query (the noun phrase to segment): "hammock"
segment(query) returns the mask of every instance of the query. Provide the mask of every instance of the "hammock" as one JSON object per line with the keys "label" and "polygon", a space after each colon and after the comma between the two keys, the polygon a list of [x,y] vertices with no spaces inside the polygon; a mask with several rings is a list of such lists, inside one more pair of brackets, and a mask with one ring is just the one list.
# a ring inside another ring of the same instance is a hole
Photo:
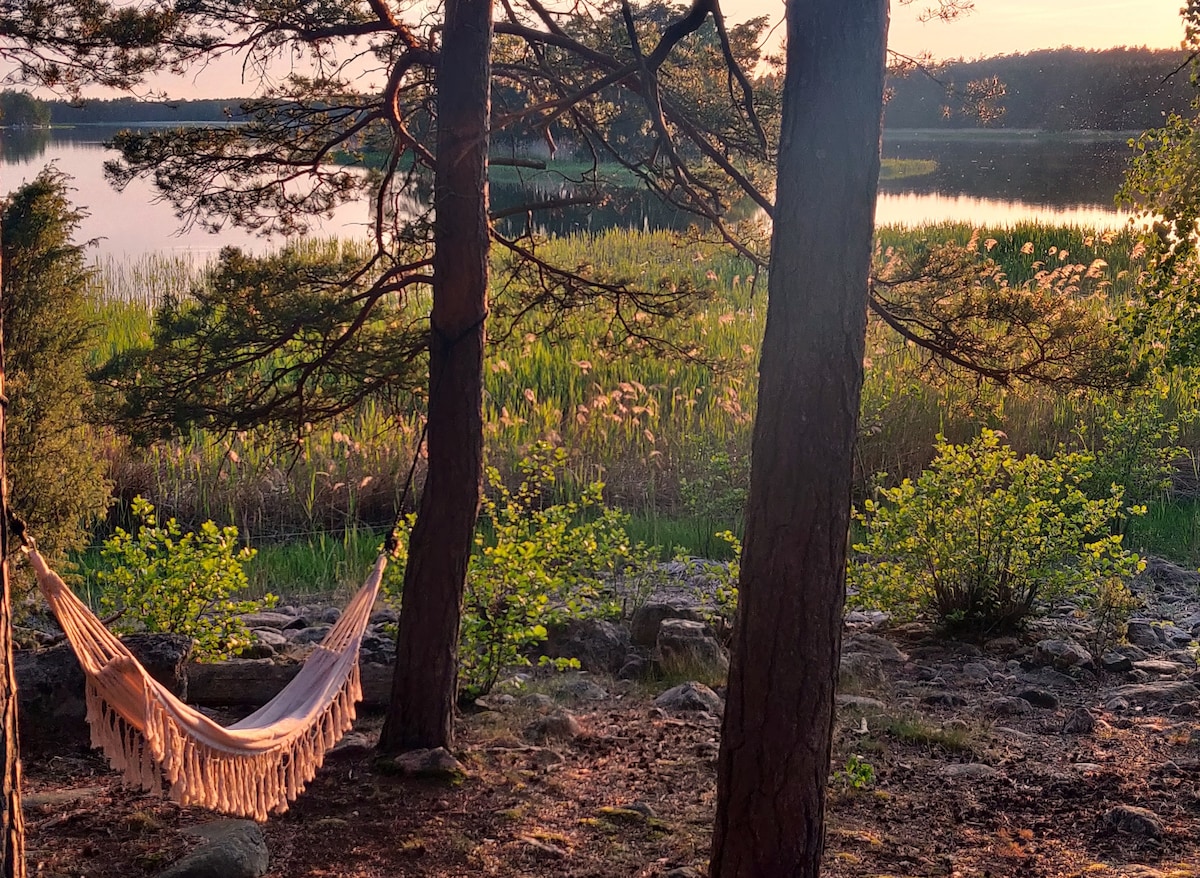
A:
{"label": "hammock", "polygon": [[27,551],[40,588],[68,638],[87,677],[86,703],[93,747],[101,748],[115,770],[123,772],[126,782],[154,792],[161,789],[160,772],[169,785],[171,798],[183,805],[198,805],[228,814],[265,821],[269,813],[283,813],[320,768],[326,752],[351,728],[361,693],[358,652],[388,558],[381,554],[366,582],[294,679],[271,701],[242,721],[225,728],[179,700],[150,676],[129,651],[71,591],[34,548]]}

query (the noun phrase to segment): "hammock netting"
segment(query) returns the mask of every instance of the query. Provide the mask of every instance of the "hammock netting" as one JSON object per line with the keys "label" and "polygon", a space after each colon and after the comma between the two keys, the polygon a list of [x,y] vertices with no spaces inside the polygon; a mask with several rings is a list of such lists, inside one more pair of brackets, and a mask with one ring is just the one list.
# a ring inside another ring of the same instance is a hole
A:
{"label": "hammock netting", "polygon": [[92,742],[129,783],[151,791],[160,790],[164,779],[174,801],[262,821],[271,813],[283,813],[315,775],[327,753],[351,727],[362,695],[358,662],[359,650],[388,558],[381,554],[365,583],[299,672],[274,699],[246,718],[226,728],[179,700],[164,686],[152,678],[131,653],[53,571],[34,548],[28,554],[40,588],[72,646],[87,678],[86,703]]}

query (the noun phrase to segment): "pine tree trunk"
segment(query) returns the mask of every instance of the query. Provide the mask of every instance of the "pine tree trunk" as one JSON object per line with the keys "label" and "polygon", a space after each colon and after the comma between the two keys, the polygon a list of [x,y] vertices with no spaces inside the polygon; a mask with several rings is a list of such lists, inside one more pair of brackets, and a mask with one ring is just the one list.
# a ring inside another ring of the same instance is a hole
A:
{"label": "pine tree trunk", "polygon": [[867,290],[877,184],[888,0],[792,0],[787,7],[787,64],[770,271],[768,316],[762,354],[739,598],[718,775],[718,802],[711,863],[712,878],[776,878],[818,875],[823,851],[823,819],[841,635],[852,463],[862,378]]}
{"label": "pine tree trunk", "polygon": [[17,694],[13,655],[13,615],[8,566],[9,544],[8,526],[4,515],[8,502],[5,444],[6,412],[4,353],[4,257],[0,247],[0,746],[3,762],[3,775],[0,782],[0,874],[5,878],[24,878],[26,871],[23,816],[21,801],[21,773],[17,727]]}
{"label": "pine tree trunk", "polygon": [[453,714],[457,683],[459,627],[464,586],[480,499],[482,472],[482,390],[489,247],[487,165],[492,27],[492,0],[447,0],[438,79],[437,162],[435,177],[435,243],[428,427],[428,473],[411,540],[403,593],[392,700],[379,745],[384,753],[453,744]]}

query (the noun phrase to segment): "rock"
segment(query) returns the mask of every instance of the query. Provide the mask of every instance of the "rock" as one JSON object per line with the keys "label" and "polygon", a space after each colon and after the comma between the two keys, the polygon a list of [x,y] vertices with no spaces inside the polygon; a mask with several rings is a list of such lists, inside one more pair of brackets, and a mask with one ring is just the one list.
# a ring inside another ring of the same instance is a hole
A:
{"label": "rock", "polygon": [[333,626],[326,624],[319,624],[300,628],[292,627],[284,630],[289,632],[286,636],[292,644],[315,644],[321,642]]}
{"label": "rock", "polygon": [[608,691],[591,680],[576,678],[567,680],[558,685],[555,690],[555,697],[569,701],[599,701],[608,697]]}
{"label": "rock", "polygon": [[709,687],[701,683],[692,681],[676,686],[660,694],[653,702],[656,706],[669,711],[679,711],[683,712],[702,711],[717,714],[722,714],[724,706],[722,699]]}
{"label": "rock", "polygon": [[1193,638],[1190,632],[1183,630],[1172,624],[1167,624],[1160,627],[1158,633],[1160,638],[1167,646],[1174,647],[1184,647],[1190,644]]}
{"label": "rock", "polygon": [[269,645],[276,648],[285,646],[289,641],[280,631],[269,627],[259,627],[250,630],[256,641]]}
{"label": "rock", "polygon": [[382,770],[389,770],[404,776],[458,782],[466,776],[466,770],[456,758],[443,747],[423,749],[406,752],[391,759],[381,760],[378,764]]}
{"label": "rock", "polygon": [[712,634],[705,623],[682,619],[666,619],[660,624],[657,645],[661,666],[667,673],[676,674],[683,672],[692,673],[709,678],[723,678],[729,670],[729,659],[724,649]]}
{"label": "rock", "polygon": [[1103,817],[1103,825],[1110,830],[1156,838],[1162,836],[1164,829],[1163,824],[1156,814],[1148,809],[1133,806],[1121,805],[1110,809]]}
{"label": "rock", "polygon": [[527,739],[539,743],[543,743],[549,740],[570,740],[580,736],[583,731],[579,722],[574,715],[564,710],[558,710],[551,714],[538,718],[525,727],[523,734]]}
{"label": "rock", "polygon": [[342,614],[342,610],[337,607],[328,607],[319,616],[321,622],[332,625],[336,623],[340,618]]}
{"label": "rock", "polygon": [[965,706],[968,702],[966,698],[958,693],[948,692],[934,693],[925,695],[921,700],[923,704],[933,706],[948,707],[952,708]]}
{"label": "rock", "polygon": [[938,772],[941,776],[951,779],[959,779],[980,780],[993,778],[1001,775],[998,770],[990,766],[980,763],[964,763],[962,764],[952,764],[944,766]]}
{"label": "rock", "polygon": [[1149,658],[1150,654],[1143,648],[1128,642],[1127,644],[1121,644],[1115,647],[1114,651],[1126,656],[1132,661],[1137,661]]}
{"label": "rock", "polygon": [[552,710],[555,708],[555,701],[547,695],[540,693],[531,693],[520,698],[518,703],[521,707],[541,712]]}
{"label": "rock", "polygon": [[877,699],[869,697],[849,694],[837,694],[836,703],[840,708],[862,712],[881,712],[886,710],[885,703]]}
{"label": "rock", "polygon": [[256,823],[247,820],[226,819],[218,820],[185,830],[186,834],[204,839],[204,843],[159,874],[156,878],[259,878],[267,873],[269,866],[269,853],[263,832]]}
{"label": "rock", "polygon": [[273,657],[276,653],[275,648],[264,642],[256,640],[241,650],[237,655],[238,658],[247,659],[261,659]]}
{"label": "rock", "polygon": [[1177,662],[1150,659],[1131,663],[1134,669],[1153,676],[1175,676],[1188,670],[1184,665]]}
{"label": "rock", "polygon": [[388,607],[382,607],[373,611],[369,619],[370,624],[375,625],[397,625],[399,620],[399,615],[396,610]]}
{"label": "rock", "polygon": [[653,669],[653,664],[643,657],[636,655],[629,655],[617,674],[617,680],[639,680],[649,677]]}
{"label": "rock", "polygon": [[1033,656],[1033,661],[1039,664],[1052,666],[1060,671],[1075,667],[1094,667],[1093,659],[1089,651],[1081,645],[1069,639],[1047,639],[1037,643]]}
{"label": "rock", "polygon": [[848,652],[841,655],[839,670],[839,690],[848,690],[859,688],[871,689],[882,685],[886,679],[880,659],[874,654],[862,652]]}
{"label": "rock", "polygon": [[1101,659],[1100,666],[1103,671],[1114,673],[1123,673],[1132,670],[1134,666],[1131,658],[1119,652],[1113,651],[1104,654]]}
{"label": "rock", "polygon": [[1169,715],[1174,716],[1194,716],[1200,713],[1200,704],[1191,701],[1175,704],[1169,711]]}
{"label": "rock", "polygon": [[704,878],[706,873],[689,866],[673,868],[664,874],[664,878]]}
{"label": "rock", "polygon": [[1002,717],[1021,716],[1031,713],[1033,708],[1030,702],[1022,698],[1002,697],[988,702],[985,706],[985,710],[995,716]]}
{"label": "rock", "polygon": [[984,644],[985,651],[1005,657],[1014,655],[1022,651],[1022,646],[1021,642],[1018,638],[1010,636],[1003,636],[988,640]]}
{"label": "rock", "polygon": [[1162,646],[1162,642],[1159,637],[1156,628],[1149,622],[1145,620],[1132,620],[1127,623],[1126,638],[1130,644],[1150,650],[1159,650]]}
{"label": "rock", "polygon": [[616,674],[624,664],[630,645],[629,631],[609,621],[598,619],[571,620],[565,626],[552,630],[543,648],[544,654],[552,658],[577,658],[583,669],[591,673]]}
{"label": "rock", "polygon": [[1113,691],[1112,696],[1126,699],[1131,705],[1142,706],[1195,700],[1200,698],[1200,690],[1192,683],[1185,681],[1163,681],[1132,684],[1120,687]]}
{"label": "rock", "polygon": [[1051,710],[1057,710],[1059,706],[1059,700],[1054,694],[1044,690],[1035,688],[1027,688],[1018,692],[1016,697],[1027,702],[1035,707]]}
{"label": "rock", "polygon": [[892,642],[881,636],[868,633],[860,633],[847,638],[842,645],[842,653],[865,653],[874,656],[882,662],[891,662],[902,663],[908,661],[908,656],[897,648]]}
{"label": "rock", "polygon": [[659,631],[662,622],[668,619],[682,619],[692,621],[703,622],[704,618],[698,608],[675,603],[656,601],[649,601],[635,610],[630,621],[630,635],[633,644],[646,647],[654,647],[657,643]]}
{"label": "rock", "polygon": [[1085,735],[1090,734],[1096,729],[1096,718],[1087,708],[1081,707],[1073,711],[1068,717],[1063,727],[1063,734],[1078,734]]}
{"label": "rock", "polygon": [[1036,687],[1047,687],[1064,689],[1077,687],[1078,683],[1076,679],[1061,672],[1048,667],[1043,667],[1031,672],[1023,672],[1019,675],[1020,679]]}
{"label": "rock", "polygon": [[[14,667],[18,688],[19,739],[26,753],[36,753],[68,747],[87,748],[90,744],[90,732],[86,723],[85,676],[70,646],[63,643],[50,648],[36,651],[22,650],[14,654]],[[161,683],[180,699],[186,700],[189,696],[187,664],[192,648],[191,638],[174,634],[138,634],[124,637],[122,641],[154,679]]]}
{"label": "rock", "polygon": [[986,682],[990,680],[992,672],[990,668],[985,664],[978,662],[968,662],[963,665],[962,670],[962,674],[970,679],[980,682]]}
{"label": "rock", "polygon": [[281,630],[296,621],[293,615],[269,611],[261,611],[242,615],[238,617],[246,627],[250,629],[263,628]]}
{"label": "rock", "polygon": [[[188,700],[201,707],[260,707],[275,697],[300,670],[301,664],[294,662],[277,662],[270,659],[237,659],[216,663],[191,663],[186,666]],[[359,665],[364,699],[360,705],[369,708],[386,707],[390,702],[393,669],[388,665],[371,663]]]}
{"label": "rock", "polygon": [[1120,697],[1115,697],[1110,699],[1106,702],[1105,709],[1111,712],[1122,712],[1130,709],[1130,703],[1126,698]]}

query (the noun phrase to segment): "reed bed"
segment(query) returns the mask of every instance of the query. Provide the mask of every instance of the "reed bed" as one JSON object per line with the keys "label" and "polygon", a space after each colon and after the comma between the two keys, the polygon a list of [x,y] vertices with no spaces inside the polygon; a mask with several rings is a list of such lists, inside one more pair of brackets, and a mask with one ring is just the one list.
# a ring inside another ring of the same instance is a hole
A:
{"label": "reed bed", "polygon": [[[486,367],[486,459],[506,473],[533,442],[549,438],[569,450],[570,472],[562,491],[598,478],[606,482],[609,501],[639,514],[649,532],[676,533],[669,520],[688,513],[682,485],[707,476],[719,455],[747,458],[756,399],[756,366],[766,312],[766,284],[749,263],[713,245],[662,232],[613,231],[554,239],[542,244],[544,256],[605,278],[659,289],[685,285],[709,291],[705,299],[669,324],[644,327],[693,357],[664,353],[649,341],[631,341],[613,331],[612,317],[601,308],[572,313],[555,333],[494,325]],[[265,435],[216,436],[199,431],[141,450],[114,436],[109,443],[110,472],[120,502],[142,493],[160,510],[192,525],[209,518],[238,525],[247,540],[258,544],[326,539],[301,566],[322,572],[322,582],[337,579],[329,534],[374,533],[391,524],[420,431],[422,400],[416,397],[392,408],[370,403],[340,423],[317,428],[301,438]],[[929,461],[935,434],[964,440],[984,425],[1003,430],[1021,451],[1051,452],[1095,416],[1086,397],[1033,388],[1000,391],[969,381],[932,381],[920,353],[871,324],[857,465],[860,491],[875,472],[912,476]],[[1128,297],[1141,263],[1134,234],[1028,224],[982,232],[957,223],[879,230],[879,248],[971,241],[999,264],[1014,285],[1061,265],[1079,263],[1092,269],[1080,294],[1108,308]],[[149,338],[153,307],[166,296],[180,297],[203,279],[202,267],[178,261],[148,260],[130,265],[111,261],[97,267],[98,360]],[[1181,376],[1165,398],[1172,407],[1194,406],[1194,395]],[[123,503],[117,503],[109,525],[120,523]],[[317,254],[336,244],[318,241],[310,245]],[[499,260],[494,274],[499,285],[507,275]]]}

